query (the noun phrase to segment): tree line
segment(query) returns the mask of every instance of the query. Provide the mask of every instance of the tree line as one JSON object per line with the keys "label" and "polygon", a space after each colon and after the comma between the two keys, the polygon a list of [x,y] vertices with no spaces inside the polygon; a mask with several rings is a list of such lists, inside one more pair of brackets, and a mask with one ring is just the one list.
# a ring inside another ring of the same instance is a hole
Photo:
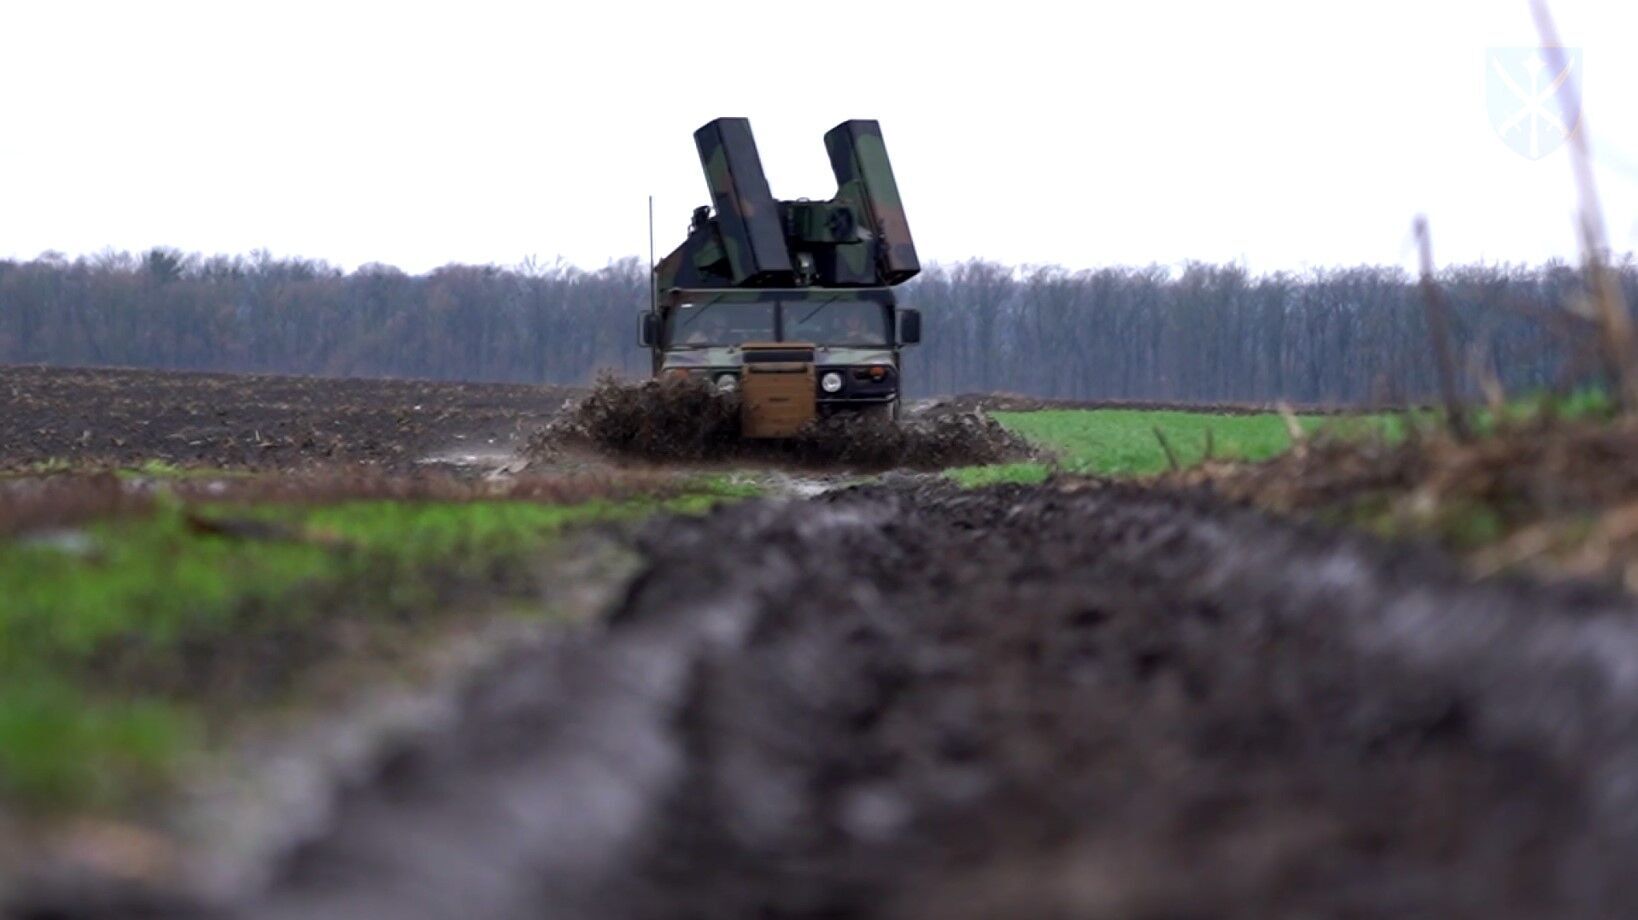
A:
{"label": "tree line", "polygon": [[[631,257],[594,269],[531,261],[509,267],[450,265],[419,276],[376,264],[347,272],[324,262],[267,255],[205,257],[160,249],[141,254],[107,252],[71,260],[52,253],[24,262],[0,261],[0,363],[109,365],[198,370],[583,384],[604,368],[635,375],[647,372],[647,355],[636,344],[636,317],[649,298],[646,265]],[[1041,396],[1146,400],[1329,403],[1395,402],[1428,399],[1437,392],[1422,291],[1415,278],[1396,268],[1362,267],[1254,275],[1239,266],[1200,264],[1072,271],[1057,267],[1015,267],[975,260],[931,267],[901,289],[901,302],[923,309],[925,342],[907,355],[907,382],[915,395],[1001,390]],[[1579,314],[1581,275],[1572,266],[1541,266],[1474,266],[1446,268],[1436,279],[1451,312],[1453,349],[1471,393],[1492,381],[1513,392],[1567,386],[1595,371]],[[1619,268],[1629,303],[1638,303],[1638,268],[1629,257]]]}

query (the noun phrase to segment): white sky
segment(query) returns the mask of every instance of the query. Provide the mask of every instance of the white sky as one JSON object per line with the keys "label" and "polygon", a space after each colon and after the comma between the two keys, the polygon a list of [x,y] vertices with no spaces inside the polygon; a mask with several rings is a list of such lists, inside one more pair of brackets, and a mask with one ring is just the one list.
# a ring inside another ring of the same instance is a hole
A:
{"label": "white sky", "polygon": [[[820,137],[844,117],[881,119],[923,261],[981,256],[1011,263],[1118,264],[1242,261],[1255,270],[1366,263],[1409,264],[1411,218],[1428,213],[1440,261],[1533,261],[1573,255],[1571,174],[1564,150],[1534,162],[1508,149],[1491,129],[1486,100],[1486,49],[1537,44],[1525,0],[1375,0],[1371,2],[896,2],[521,3],[89,3],[0,0],[0,258],[168,245],[191,251],[311,256],[350,267],[376,260],[420,272],[447,262],[514,263],[529,255],[595,267],[614,257],[647,253],[646,196],[654,193],[660,254],[679,242],[691,207],[708,201],[690,133],[715,115],[750,116],[776,197],[828,197],[835,189]],[[1638,250],[1638,5],[1626,0],[1561,0],[1554,5],[1564,43],[1585,49],[1585,105],[1614,248]]]}

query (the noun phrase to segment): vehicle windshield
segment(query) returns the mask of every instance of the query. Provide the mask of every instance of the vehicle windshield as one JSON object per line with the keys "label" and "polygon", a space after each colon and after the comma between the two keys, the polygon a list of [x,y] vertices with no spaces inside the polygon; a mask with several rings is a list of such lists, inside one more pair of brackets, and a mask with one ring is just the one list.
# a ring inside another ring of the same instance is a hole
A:
{"label": "vehicle windshield", "polygon": [[826,301],[792,301],[784,303],[783,340],[810,342],[824,345],[885,346],[889,344],[887,310],[878,302],[852,299]]}
{"label": "vehicle windshield", "polygon": [[890,346],[889,311],[882,302],[838,294],[833,298],[759,302],[710,300],[696,303],[682,303],[668,314],[664,340],[666,348],[739,346],[747,342],[802,342],[835,346]]}
{"label": "vehicle windshield", "polygon": [[742,303],[706,302],[681,304],[670,313],[665,340],[668,347],[741,345],[746,342],[777,341],[775,307],[774,303]]}

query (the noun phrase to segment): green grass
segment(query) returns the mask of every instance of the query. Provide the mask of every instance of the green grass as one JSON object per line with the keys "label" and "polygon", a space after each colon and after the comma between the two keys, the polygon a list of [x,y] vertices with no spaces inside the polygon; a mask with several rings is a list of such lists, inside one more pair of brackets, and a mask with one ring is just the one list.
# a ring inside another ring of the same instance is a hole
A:
{"label": "green grass", "polygon": [[0,478],[12,478],[50,475],[73,472],[78,468],[69,460],[57,458],[49,458],[45,460],[25,465],[19,468],[7,470],[0,474]]}
{"label": "green grass", "polygon": [[705,473],[688,476],[683,483],[684,496],[682,500],[686,502],[705,499],[708,505],[718,500],[733,500],[757,497],[765,493],[756,476],[738,472]]}
{"label": "green grass", "polygon": [[1563,395],[1543,393],[1525,395],[1511,400],[1504,405],[1500,413],[1481,408],[1474,413],[1474,426],[1481,433],[1495,430],[1498,420],[1511,424],[1522,424],[1550,415],[1561,419],[1584,420],[1611,419],[1619,412],[1619,406],[1606,392],[1598,388],[1585,388]]}
{"label": "green grass", "polygon": [[[1285,420],[1277,414],[1228,415],[1169,410],[1092,409],[993,413],[997,421],[1052,454],[1052,462],[1027,462],[950,469],[946,474],[968,488],[1004,482],[1037,483],[1046,479],[1055,468],[1070,473],[1121,477],[1152,475],[1166,470],[1171,466],[1156,430],[1163,433],[1181,468],[1195,465],[1205,458],[1209,444],[1213,457],[1225,460],[1256,461],[1270,458],[1290,449],[1291,441]],[[1393,415],[1347,416],[1298,416],[1299,426],[1311,435],[1323,431],[1343,436],[1377,436],[1395,439],[1403,436],[1405,420]]]}
{"label": "green grass", "polygon": [[146,699],[88,699],[83,691],[66,681],[36,675],[10,674],[0,687],[0,800],[33,812],[76,807],[113,807],[167,787],[178,755],[197,748],[203,736],[197,715],[175,704]]}
{"label": "green grass", "polygon": [[[1047,410],[1035,412],[995,412],[995,416],[1002,424],[1057,455],[1065,471],[1116,476],[1147,475],[1167,470],[1169,463],[1155,430],[1162,431],[1182,467],[1197,464],[1206,455],[1208,431],[1215,457],[1253,461],[1269,458],[1290,448],[1291,443],[1285,420],[1275,414],[1245,415],[1220,415],[1175,411],[1121,410]],[[1315,431],[1326,421],[1322,418],[1310,416],[1298,418],[1304,430]]]}
{"label": "green grass", "polygon": [[1390,541],[1412,537],[1429,537],[1459,553],[1471,552],[1497,543],[1506,538],[1512,528],[1501,508],[1477,502],[1460,500],[1445,502],[1408,514],[1388,495],[1377,493],[1346,499],[1333,506],[1316,510],[1316,517],[1333,525],[1357,527]]}
{"label": "green grass", "polygon": [[262,662],[257,650],[293,637],[310,638],[346,618],[348,627],[410,637],[443,610],[453,590],[493,603],[534,601],[533,563],[565,527],[580,523],[628,518],[660,510],[692,514],[752,491],[745,483],[703,481],[673,498],[557,505],[497,500],[454,503],[371,500],[312,507],[273,505],[195,508],[196,520],[216,521],[236,535],[208,532],[175,503],[162,503],[153,514],[92,523],[69,541],[24,537],[0,542],[0,802],[37,810],[121,808],[171,780],[175,766],[210,734],[214,715],[268,699],[200,698],[215,692],[188,686],[189,674],[250,662],[252,672],[286,667],[275,694],[288,693],[308,660]]}
{"label": "green grass", "polygon": [[135,466],[116,470],[116,474],[122,478],[173,480],[238,478],[250,477],[256,475],[248,470],[229,469],[209,467],[186,467],[159,460],[149,460]]}
{"label": "green grass", "polygon": [[[250,470],[209,467],[180,466],[166,461],[154,459],[131,466],[105,469],[124,479],[146,479],[169,480],[237,478],[255,476]],[[90,468],[67,459],[50,458],[0,473],[0,479],[7,479],[77,473],[85,473],[99,468]]]}
{"label": "green grass", "polygon": [[953,468],[944,472],[966,489],[1006,483],[1029,484],[1039,484],[1047,479],[1052,471],[1048,464],[1037,462],[1018,462],[1013,463]]}

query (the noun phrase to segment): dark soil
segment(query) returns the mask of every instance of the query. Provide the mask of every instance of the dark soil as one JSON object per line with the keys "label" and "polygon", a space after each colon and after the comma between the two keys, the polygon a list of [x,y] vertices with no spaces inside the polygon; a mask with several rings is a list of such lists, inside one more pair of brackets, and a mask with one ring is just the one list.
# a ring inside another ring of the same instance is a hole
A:
{"label": "dark soil", "polygon": [[[230,916],[261,918],[574,917],[1620,917],[1638,912],[1638,611],[1629,597],[1594,587],[1498,580],[1476,585],[1438,550],[1404,549],[1268,516],[1197,489],[1076,482],[964,492],[932,478],[893,475],[882,484],[801,502],[749,501],[698,519],[656,519],[633,541],[647,563],[605,620],[517,653],[472,686],[459,707],[328,801],[312,803],[318,834],[279,861],[266,886],[207,899],[191,889],[134,891],[116,880],[0,892],[0,906],[37,917]],[[344,461],[391,473],[471,438],[497,442],[547,422],[564,394],[542,388],[9,368],[0,371],[0,469],[55,462],[294,468]],[[1631,432],[1619,429],[1452,452],[1432,443],[1385,461],[1329,456],[1318,443],[1251,476],[1297,509],[1370,490],[1515,497],[1573,512],[1629,499]],[[75,514],[116,513],[128,499],[116,480],[100,478]],[[612,428],[641,443],[650,422],[641,388]],[[906,462],[918,448],[852,434],[842,446]],[[177,664],[177,679],[210,683],[215,651]],[[484,588],[553,597],[519,570]],[[116,679],[154,681],[113,656],[104,664]],[[48,482],[31,508],[66,502]],[[226,696],[261,692],[261,685],[216,688]],[[711,437],[679,448],[709,456]],[[273,645],[327,640],[267,635]],[[282,681],[271,647],[266,682]]]}
{"label": "dark soil", "polygon": [[1233,510],[1201,495],[1112,487],[1005,487],[970,493],[913,480],[795,503],[758,502],[651,526],[640,543],[650,561],[607,627],[477,689],[459,729],[397,759],[390,774],[346,799],[329,836],[302,850],[254,917],[410,916],[927,917],[1608,917],[1637,912],[1638,702],[1629,664],[1638,658],[1638,612],[1619,596],[1510,583],[1471,586],[1447,560]]}
{"label": "dark soil", "polygon": [[896,420],[845,412],[817,419],[794,439],[750,440],[741,437],[741,404],[737,394],[722,394],[705,380],[627,382],[604,377],[587,396],[529,439],[527,453],[536,458],[552,461],[565,449],[589,448],[610,457],[656,462],[769,461],[804,467],[843,467],[861,470],[909,469],[930,470],[1010,461],[1032,456],[1032,447],[982,412],[944,412]]}
{"label": "dark soil", "polygon": [[277,469],[344,463],[398,471],[409,470],[431,453],[468,448],[506,450],[553,416],[570,397],[582,392],[567,388],[493,384],[206,374],[121,369],[0,366],[0,470],[25,469],[48,463],[125,466],[157,461],[183,466]]}

